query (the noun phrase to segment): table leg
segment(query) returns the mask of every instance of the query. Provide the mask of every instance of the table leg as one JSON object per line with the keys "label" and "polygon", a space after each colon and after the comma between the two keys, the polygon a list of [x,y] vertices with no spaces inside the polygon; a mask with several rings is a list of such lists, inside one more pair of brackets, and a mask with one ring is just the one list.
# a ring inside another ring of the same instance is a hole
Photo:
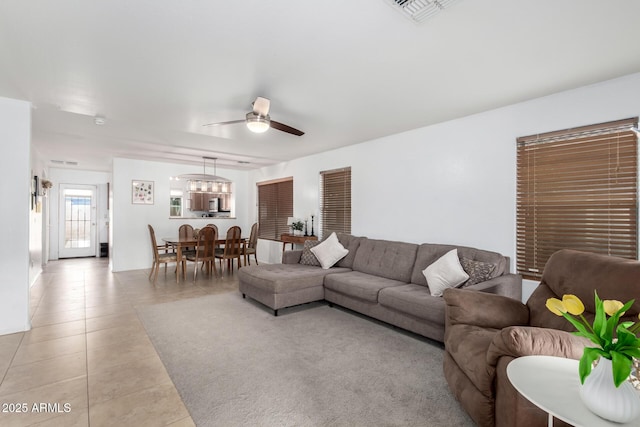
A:
{"label": "table leg", "polygon": [[550,412],[548,415],[548,427],[554,427],[554,418],[552,414]]}

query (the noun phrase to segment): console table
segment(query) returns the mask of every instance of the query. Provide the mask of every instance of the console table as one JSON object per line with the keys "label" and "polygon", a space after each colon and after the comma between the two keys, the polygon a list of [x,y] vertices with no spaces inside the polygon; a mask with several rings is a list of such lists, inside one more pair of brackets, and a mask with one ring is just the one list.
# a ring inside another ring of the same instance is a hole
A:
{"label": "console table", "polygon": [[624,424],[616,423],[605,420],[592,413],[584,404],[579,395],[579,389],[578,360],[539,355],[519,357],[510,362],[507,367],[507,375],[510,381],[517,391],[534,404],[548,413],[548,425],[553,427],[553,416],[576,427],[623,427],[638,426],[638,420]]}
{"label": "console table", "polygon": [[304,244],[305,241],[310,240],[318,240],[318,236],[299,236],[288,234],[282,234],[280,240],[283,244],[282,250],[284,253],[287,243],[291,243],[291,249],[294,250],[294,244]]}

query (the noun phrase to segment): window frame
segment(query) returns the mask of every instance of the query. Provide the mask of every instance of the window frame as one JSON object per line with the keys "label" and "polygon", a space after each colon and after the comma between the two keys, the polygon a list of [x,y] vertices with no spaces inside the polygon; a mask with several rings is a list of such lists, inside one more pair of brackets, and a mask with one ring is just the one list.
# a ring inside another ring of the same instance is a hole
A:
{"label": "window frame", "polygon": [[[293,216],[293,177],[287,177],[273,180],[258,182],[256,184],[256,205],[257,221],[259,225],[259,229],[258,238],[268,240],[279,241],[282,233],[288,233],[287,218]],[[267,197],[271,197],[271,199],[264,199]]]}
{"label": "window frame", "polygon": [[[352,172],[351,167],[343,167],[343,168],[321,171],[319,175],[320,180],[319,187],[319,198],[320,214],[319,227],[320,231],[319,235],[323,237],[329,232],[341,232],[351,234],[352,204]],[[328,182],[332,185],[333,193],[326,193],[332,190],[326,186]],[[342,189],[338,188],[342,185]]]}
{"label": "window frame", "polygon": [[630,129],[638,126],[638,117],[517,138],[516,233],[516,269],[525,279],[540,280],[546,261],[553,252],[562,249],[572,249],[634,259],[638,259],[638,135]]}

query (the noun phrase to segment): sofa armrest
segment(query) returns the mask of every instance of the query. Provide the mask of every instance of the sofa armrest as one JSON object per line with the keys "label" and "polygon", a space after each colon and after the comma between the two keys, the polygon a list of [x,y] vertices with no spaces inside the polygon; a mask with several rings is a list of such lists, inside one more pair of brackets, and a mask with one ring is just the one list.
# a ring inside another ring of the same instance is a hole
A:
{"label": "sofa armrest", "polygon": [[554,356],[575,359],[581,359],[584,347],[588,345],[590,341],[585,338],[574,335],[568,332],[554,329],[525,326],[513,326],[502,329],[494,336],[487,353],[487,361],[490,366],[496,366],[499,358],[503,356],[519,357],[531,355],[541,355]]}
{"label": "sofa armrest", "polygon": [[288,251],[284,251],[282,255],[282,263],[285,264],[295,264],[299,263],[302,254],[302,250],[290,250]]}
{"label": "sofa armrest", "polygon": [[517,274],[512,274],[508,273],[489,280],[466,287],[464,289],[474,290],[506,296],[521,301],[522,299],[522,276]]}
{"label": "sofa armrest", "polygon": [[526,305],[515,299],[501,295],[467,289],[450,288],[445,290],[443,296],[445,301],[446,321],[447,326],[459,324],[463,324],[488,328],[500,329],[515,325],[527,325],[529,320],[529,311]]}

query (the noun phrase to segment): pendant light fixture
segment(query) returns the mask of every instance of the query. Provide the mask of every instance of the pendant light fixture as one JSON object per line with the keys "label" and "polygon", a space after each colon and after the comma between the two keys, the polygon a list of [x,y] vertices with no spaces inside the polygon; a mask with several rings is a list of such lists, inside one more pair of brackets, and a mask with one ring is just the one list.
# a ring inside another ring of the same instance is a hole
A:
{"label": "pendant light fixture", "polygon": [[[225,193],[230,192],[230,185],[232,181],[226,178],[217,175],[217,164],[216,166],[217,158],[203,156],[203,174],[183,174],[176,177],[180,180],[187,180],[187,190],[191,192],[202,192]],[[214,160],[214,174],[212,175],[206,173],[206,160]]]}

